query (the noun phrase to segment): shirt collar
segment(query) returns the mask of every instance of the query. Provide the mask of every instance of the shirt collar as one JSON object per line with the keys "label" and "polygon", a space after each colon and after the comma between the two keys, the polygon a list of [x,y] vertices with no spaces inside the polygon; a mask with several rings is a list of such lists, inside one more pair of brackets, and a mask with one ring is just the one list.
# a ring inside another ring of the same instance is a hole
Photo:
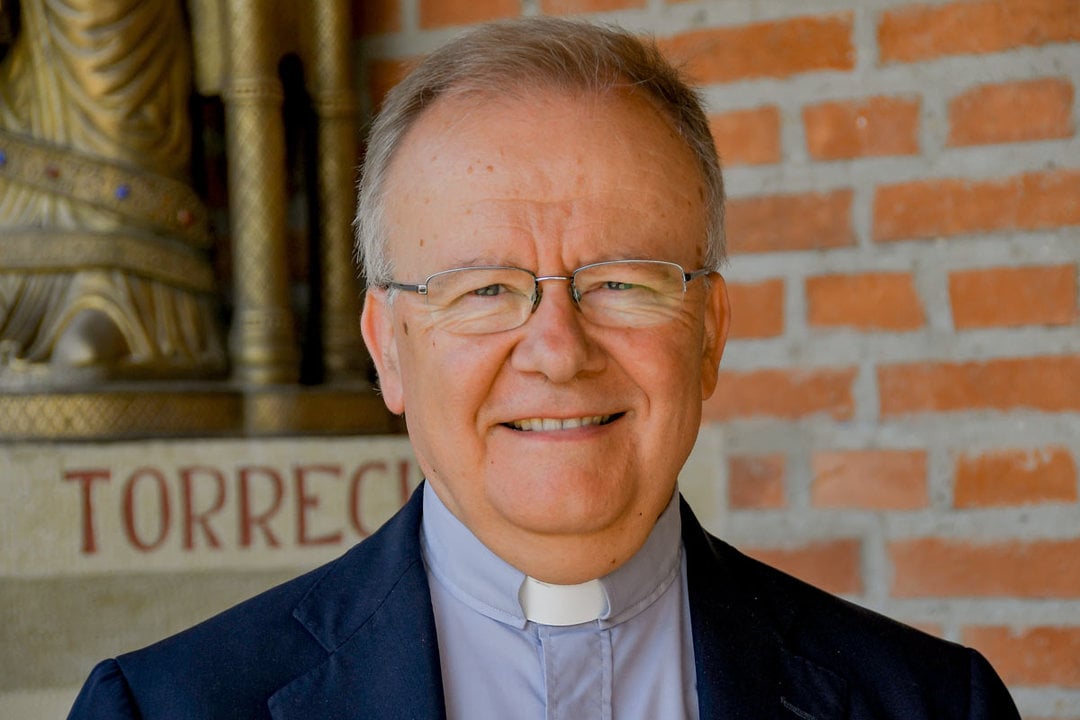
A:
{"label": "shirt collar", "polygon": [[[526,575],[507,563],[492,552],[448,510],[427,482],[424,489],[421,540],[423,555],[429,572],[456,598],[474,610],[502,623],[523,629],[528,623],[519,597]],[[632,618],[653,603],[675,579],[680,571],[681,553],[681,524],[677,491],[657,521],[641,549],[618,569],[599,579],[605,602],[596,620],[601,628],[610,627]],[[541,613],[541,617],[558,618],[561,613]],[[588,603],[589,589],[578,587],[577,592],[584,592]],[[557,596],[564,588],[557,588],[551,594]]]}

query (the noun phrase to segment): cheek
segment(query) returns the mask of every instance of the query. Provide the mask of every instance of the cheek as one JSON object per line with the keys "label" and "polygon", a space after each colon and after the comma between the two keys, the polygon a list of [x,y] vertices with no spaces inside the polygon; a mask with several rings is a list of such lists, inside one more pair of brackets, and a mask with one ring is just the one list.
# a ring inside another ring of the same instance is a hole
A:
{"label": "cheek", "polygon": [[652,382],[643,388],[654,403],[663,406],[670,413],[684,413],[691,403],[701,403],[701,390],[700,363],[693,358],[688,350],[668,357],[668,362],[654,364],[652,371]]}
{"label": "cheek", "polygon": [[407,397],[415,417],[422,415],[437,423],[447,423],[451,417],[461,430],[460,423],[472,420],[490,392],[491,384],[499,371],[500,363],[498,354],[476,339],[465,339],[443,336],[431,332],[419,333],[413,331],[407,342],[408,350],[403,349],[402,369]]}
{"label": "cheek", "polygon": [[619,351],[623,366],[630,371],[646,394],[655,395],[659,399],[663,397],[682,398],[695,387],[700,386],[701,350],[702,336],[694,328],[683,323],[679,323],[663,332],[658,331],[645,335],[639,334],[625,339]]}

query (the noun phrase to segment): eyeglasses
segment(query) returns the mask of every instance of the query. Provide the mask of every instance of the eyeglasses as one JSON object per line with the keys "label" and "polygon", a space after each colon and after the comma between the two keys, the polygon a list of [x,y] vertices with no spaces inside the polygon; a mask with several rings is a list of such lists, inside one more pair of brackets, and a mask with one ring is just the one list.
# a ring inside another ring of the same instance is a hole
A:
{"label": "eyeglasses", "polygon": [[543,291],[540,283],[553,280],[568,281],[572,301],[588,321],[600,326],[615,328],[640,328],[663,324],[675,318],[681,306],[688,282],[708,274],[710,269],[700,269],[688,273],[678,264],[656,260],[619,260],[589,264],[574,270],[570,276],[537,276],[531,271],[516,267],[484,266],[450,269],[430,275],[422,284],[388,282],[383,287],[418,293],[425,297],[427,307],[436,326],[445,331],[463,335],[489,334],[514,329],[523,325],[540,304]]}

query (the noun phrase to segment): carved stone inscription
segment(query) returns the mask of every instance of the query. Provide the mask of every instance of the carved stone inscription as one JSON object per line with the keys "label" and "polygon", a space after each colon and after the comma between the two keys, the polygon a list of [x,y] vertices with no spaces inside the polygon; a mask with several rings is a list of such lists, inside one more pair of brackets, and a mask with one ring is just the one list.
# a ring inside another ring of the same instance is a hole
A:
{"label": "carved stone inscription", "polygon": [[0,445],[0,576],[22,577],[111,572],[214,568],[287,567],[313,565],[336,555],[374,531],[405,502],[422,478],[405,437],[253,441],[161,441],[90,445]]}

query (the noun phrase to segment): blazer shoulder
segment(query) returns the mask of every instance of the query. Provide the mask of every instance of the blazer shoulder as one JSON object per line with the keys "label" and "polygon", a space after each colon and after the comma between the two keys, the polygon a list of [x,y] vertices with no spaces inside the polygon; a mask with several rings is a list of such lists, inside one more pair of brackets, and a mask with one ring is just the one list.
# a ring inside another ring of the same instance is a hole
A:
{"label": "blazer shoulder", "polygon": [[265,717],[267,698],[289,682],[327,661],[337,647],[370,618],[402,576],[419,562],[419,504],[415,498],[370,537],[357,544],[335,560],[252,597],[192,627],[145,648],[119,656],[113,662],[123,676],[136,706],[148,717]]}
{"label": "blazer shoulder", "polygon": [[[250,598],[196,625],[142,649],[121,655],[112,661],[125,680],[134,703],[148,717],[260,717],[265,711],[265,699],[280,686],[326,658],[327,654],[319,644],[293,617],[293,610],[319,578],[331,570],[333,562]],[[218,713],[218,704],[228,709]]]}
{"label": "blazer shoulder", "polygon": [[115,660],[110,659],[101,662],[92,671],[75,700],[68,716],[68,720],[137,720],[141,717],[133,699],[130,687],[121,669]]}
{"label": "blazer shoulder", "polygon": [[716,599],[730,612],[746,614],[748,621],[762,629],[767,627],[774,640],[812,655],[822,654],[825,658],[870,653],[923,656],[944,653],[954,662],[965,654],[965,649],[821,589],[745,554],[704,530],[691,516],[691,526],[684,536],[690,570],[698,577],[690,576],[691,593],[695,589]]}
{"label": "blazer shoulder", "polygon": [[[778,657],[783,668],[812,667],[814,676],[844,689],[851,718],[995,718],[1015,720],[1019,717],[1002,682],[990,666],[976,651],[934,636],[818,588],[744,554],[700,528],[692,519],[690,532],[683,535],[687,548],[691,602],[708,618],[705,622],[720,626],[738,625],[737,636],[760,657]],[[708,596],[695,600],[695,593]]]}

